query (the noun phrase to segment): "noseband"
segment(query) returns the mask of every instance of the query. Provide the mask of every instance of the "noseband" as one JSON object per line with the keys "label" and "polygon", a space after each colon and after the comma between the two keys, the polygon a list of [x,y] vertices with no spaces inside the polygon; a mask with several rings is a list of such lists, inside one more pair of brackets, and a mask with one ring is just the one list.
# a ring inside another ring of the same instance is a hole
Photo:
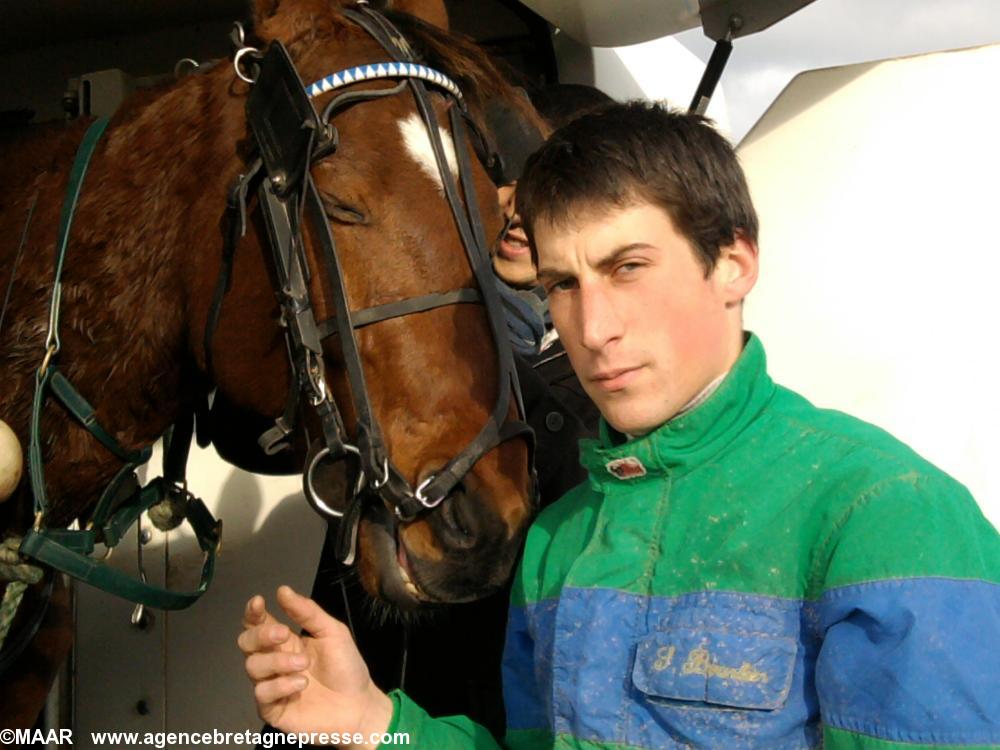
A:
{"label": "noseband", "polygon": [[[267,454],[286,448],[303,394],[317,413],[324,437],[310,451],[304,471],[305,494],[315,509],[325,517],[339,519],[336,556],[347,565],[354,561],[358,527],[365,502],[383,502],[405,523],[438,506],[480,458],[506,440],[524,435],[533,449],[532,429],[522,421],[506,418],[512,397],[522,418],[524,414],[502,306],[489,258],[463,133],[470,119],[459,87],[444,74],[417,63],[405,39],[386,18],[359,2],[358,10],[344,10],[345,15],[379,42],[393,61],[360,66],[335,73],[305,87],[282,43],[274,41],[263,55],[253,50],[238,55],[237,66],[248,61],[252,76],[239,75],[253,82],[246,113],[259,156],[231,194],[230,204],[238,215],[238,231],[230,231],[230,246],[245,229],[246,196],[254,184],[269,236],[293,376],[284,413],[259,441]],[[312,164],[337,152],[338,133],[331,119],[348,106],[400,93],[406,86],[412,92],[418,112],[428,132],[446,198],[477,286],[408,298],[361,310],[350,310],[340,258],[310,170]],[[391,460],[368,394],[355,329],[449,305],[479,303],[485,308],[498,360],[500,385],[492,413],[475,438],[442,468],[413,487]],[[322,350],[323,339],[337,337],[349,384],[358,429],[353,437],[347,435],[339,407],[327,385]],[[311,272],[304,249],[302,221],[308,221],[321,250],[322,267],[332,291],[333,318],[317,322],[309,290]],[[353,460],[357,463],[356,481],[343,511],[321,498],[313,479],[320,463]],[[461,193],[448,165],[435,113],[427,89],[430,83],[450,99],[449,116],[461,187]],[[332,98],[319,117],[309,98],[364,81],[388,78],[403,80],[393,88],[349,90]],[[211,333],[218,319],[222,295],[218,287],[206,332],[206,357],[210,357]]]}

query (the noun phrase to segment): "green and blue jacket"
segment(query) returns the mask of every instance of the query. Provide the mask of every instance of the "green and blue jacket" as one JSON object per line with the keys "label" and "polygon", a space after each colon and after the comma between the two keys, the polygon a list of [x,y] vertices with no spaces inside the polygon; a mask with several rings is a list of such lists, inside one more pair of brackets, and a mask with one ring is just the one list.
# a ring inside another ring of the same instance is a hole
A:
{"label": "green and blue jacket", "polygon": [[[1000,539],[965,488],[882,430],[838,412],[819,409],[769,379],[761,342],[751,335],[740,358],[716,392],[702,404],[643,438],[624,442],[604,425],[600,439],[581,443],[581,456],[590,480],[544,511],[531,529],[513,592],[504,663],[509,748],[720,748],[905,750],[1000,747]],[[498,747],[488,732],[463,717],[432,719],[400,692],[391,730],[411,732],[411,744],[421,748]]]}

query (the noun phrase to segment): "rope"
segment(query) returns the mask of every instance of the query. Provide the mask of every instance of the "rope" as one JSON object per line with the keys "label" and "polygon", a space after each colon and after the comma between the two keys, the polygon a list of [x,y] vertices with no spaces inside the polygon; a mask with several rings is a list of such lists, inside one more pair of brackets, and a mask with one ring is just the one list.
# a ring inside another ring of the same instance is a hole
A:
{"label": "rope", "polygon": [[32,586],[42,580],[44,574],[41,567],[24,562],[19,553],[19,548],[22,541],[20,537],[12,536],[4,540],[0,547],[0,580],[22,582]]}
{"label": "rope", "polygon": [[43,578],[43,572],[40,567],[22,562],[18,551],[21,541],[20,537],[8,537],[0,546],[0,580],[8,580],[0,607],[0,650],[2,648],[25,592],[29,586],[37,583]]}
{"label": "rope", "polygon": [[0,649],[2,649],[4,642],[12,624],[23,596],[28,587],[26,583],[19,581],[12,581],[7,584],[0,608]]}

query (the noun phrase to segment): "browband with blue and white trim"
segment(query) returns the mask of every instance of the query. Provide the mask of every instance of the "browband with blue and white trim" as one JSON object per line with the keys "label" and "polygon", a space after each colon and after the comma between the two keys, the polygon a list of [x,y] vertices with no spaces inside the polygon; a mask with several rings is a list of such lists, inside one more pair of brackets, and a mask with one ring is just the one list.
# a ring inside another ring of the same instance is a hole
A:
{"label": "browband with blue and white trim", "polygon": [[457,84],[441,72],[419,64],[403,62],[391,62],[357,66],[332,74],[306,87],[307,96],[313,97],[326,92],[361,81],[404,77],[421,79],[445,89],[461,100],[462,94]]}

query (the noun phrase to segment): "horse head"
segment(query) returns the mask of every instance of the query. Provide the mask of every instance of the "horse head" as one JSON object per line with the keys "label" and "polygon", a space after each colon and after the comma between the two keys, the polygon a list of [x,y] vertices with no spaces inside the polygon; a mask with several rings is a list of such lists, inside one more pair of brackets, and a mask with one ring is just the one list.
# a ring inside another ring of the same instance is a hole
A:
{"label": "horse head", "polygon": [[[411,17],[391,15],[420,61],[458,83],[464,99],[462,119],[450,115],[458,100],[432,91],[428,100],[450,175],[441,173],[427,125],[409,88],[340,106],[330,104],[345,91],[385,92],[399,87],[399,80],[371,80],[313,97],[317,113],[333,105],[328,124],[336,144],[309,166],[323,218],[332,235],[349,309],[354,312],[466,290],[488,296],[472,266],[486,256],[468,255],[446,194],[448,179],[463,185],[457,209],[481,213],[484,237],[494,237],[502,224],[495,189],[472,147],[483,142],[475,128],[466,134],[464,122],[480,122],[486,101],[503,97],[535,117],[476,46]],[[482,305],[460,303],[408,310],[355,330],[357,356],[372,414],[359,414],[359,381],[350,379],[343,329],[322,339],[325,383],[351,439],[370,421],[384,443],[384,480],[419,489],[433,484],[481,435],[506,387],[497,329]],[[357,571],[368,593],[403,608],[478,598],[501,586],[509,574],[534,507],[526,439],[496,441],[436,501],[407,514],[369,489],[380,481],[370,479],[357,530]],[[232,291],[227,295],[211,346],[211,372],[222,396],[253,412],[277,417],[287,407],[292,375],[279,322],[292,323],[276,304],[271,285],[281,273],[267,251],[268,223],[250,203],[251,227],[235,262]],[[254,43],[260,50],[278,41],[284,44],[299,76],[306,85],[338,71],[392,61],[380,44],[337,7],[323,0],[268,0],[255,8]],[[322,245],[323,228],[305,221],[302,246],[310,302],[316,322],[336,319],[338,284]],[[326,507],[335,506],[359,484],[359,460],[315,461],[321,441],[314,441],[308,464],[308,490]],[[207,306],[217,274],[217,260],[203,258],[191,275],[193,306],[191,329],[199,330],[210,315]],[[302,425],[314,437],[326,431],[312,412]],[[510,399],[499,419],[517,418],[515,402]],[[457,166],[464,157],[472,167],[461,177]],[[236,82],[235,95],[244,95],[246,86]]]}

